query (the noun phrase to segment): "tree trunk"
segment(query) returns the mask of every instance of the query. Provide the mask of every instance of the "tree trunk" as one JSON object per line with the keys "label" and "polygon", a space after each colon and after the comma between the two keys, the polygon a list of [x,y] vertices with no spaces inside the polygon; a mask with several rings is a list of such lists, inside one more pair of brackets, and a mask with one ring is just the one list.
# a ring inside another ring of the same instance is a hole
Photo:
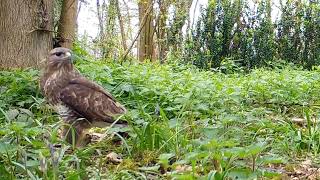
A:
{"label": "tree trunk", "polygon": [[105,35],[104,44],[106,48],[106,56],[103,58],[108,58],[117,59],[118,57],[116,52],[118,51],[119,47],[117,47],[118,43],[118,35],[116,31],[117,10],[116,5],[116,0],[109,0],[109,3],[106,14],[107,17],[105,21],[106,26],[105,29]]}
{"label": "tree trunk", "polygon": [[75,34],[76,28],[77,16],[78,4],[78,0],[63,0],[61,14],[59,22],[58,31],[59,44],[61,47],[72,48],[72,44],[76,36],[76,32]]}
{"label": "tree trunk", "polygon": [[182,29],[185,23],[185,22],[189,16],[189,12],[192,5],[193,0],[177,0],[175,3],[175,11],[173,19],[171,26],[168,31],[168,42],[169,46],[172,46],[174,51],[177,51],[180,44],[176,42],[182,42]]}
{"label": "tree trunk", "polygon": [[119,23],[121,36],[121,39],[123,50],[125,53],[127,49],[126,38],[124,27],[124,25],[121,13],[119,2],[120,1],[116,0],[115,3],[116,3],[117,13]]}
{"label": "tree trunk", "polygon": [[52,41],[53,33],[53,4],[52,0],[0,0],[0,64],[0,68],[15,68],[36,67],[40,67],[40,62],[45,59],[48,53],[53,47]]}
{"label": "tree trunk", "polygon": [[[139,39],[138,50],[138,57],[139,61],[143,62],[147,59],[152,60],[153,54],[153,33],[154,29],[153,22],[153,15],[152,11],[148,11],[153,8],[153,1],[151,0],[140,0],[138,4],[139,8],[139,19],[141,31]],[[145,23],[141,23],[144,19],[146,15],[146,19]]]}
{"label": "tree trunk", "polygon": [[105,3],[104,2],[101,8],[100,1],[101,0],[96,0],[97,14],[99,23],[99,27],[98,44],[101,49],[101,57],[105,57],[106,51],[106,49],[104,43],[105,36],[104,25],[105,21],[104,14]]}
{"label": "tree trunk", "polygon": [[158,45],[159,55],[159,59],[161,63],[164,63],[165,58],[167,49],[166,36],[166,25],[168,10],[168,3],[164,0],[160,0],[159,2],[160,12],[158,22]]}

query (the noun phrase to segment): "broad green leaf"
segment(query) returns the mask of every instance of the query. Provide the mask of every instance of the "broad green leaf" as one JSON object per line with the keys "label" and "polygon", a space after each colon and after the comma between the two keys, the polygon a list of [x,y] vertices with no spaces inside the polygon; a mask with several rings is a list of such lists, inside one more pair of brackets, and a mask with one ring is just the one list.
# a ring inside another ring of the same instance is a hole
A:
{"label": "broad green leaf", "polygon": [[234,169],[230,170],[227,174],[228,177],[232,179],[243,180],[251,180],[251,179],[253,180],[258,178],[257,174],[253,172],[249,169],[244,169],[244,168],[242,169]]}
{"label": "broad green leaf", "polygon": [[15,145],[2,142],[0,142],[0,154],[5,154],[15,152],[18,148],[19,147]]}

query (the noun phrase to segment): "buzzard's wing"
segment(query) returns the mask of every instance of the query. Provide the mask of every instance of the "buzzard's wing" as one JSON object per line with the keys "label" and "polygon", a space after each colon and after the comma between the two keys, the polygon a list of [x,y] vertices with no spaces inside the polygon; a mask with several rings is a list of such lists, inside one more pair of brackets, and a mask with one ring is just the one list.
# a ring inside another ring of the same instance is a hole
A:
{"label": "buzzard's wing", "polygon": [[[111,96],[111,94],[106,91],[100,86],[89,80],[83,77],[79,77],[72,80],[70,82],[61,92],[60,97],[61,101],[65,103],[68,106],[91,122],[96,121],[104,121],[110,123],[114,122],[113,116],[122,114],[126,112],[126,109]],[[118,123],[123,123],[125,122],[118,121]]]}

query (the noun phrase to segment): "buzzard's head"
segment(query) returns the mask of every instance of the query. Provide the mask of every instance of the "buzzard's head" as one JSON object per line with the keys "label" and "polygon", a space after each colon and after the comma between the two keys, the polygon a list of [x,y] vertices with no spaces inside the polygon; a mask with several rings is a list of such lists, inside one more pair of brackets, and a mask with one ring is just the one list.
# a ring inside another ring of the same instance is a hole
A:
{"label": "buzzard's head", "polygon": [[66,48],[58,47],[60,48],[56,48],[50,51],[49,56],[49,62],[60,63],[72,63],[71,58],[71,50]]}

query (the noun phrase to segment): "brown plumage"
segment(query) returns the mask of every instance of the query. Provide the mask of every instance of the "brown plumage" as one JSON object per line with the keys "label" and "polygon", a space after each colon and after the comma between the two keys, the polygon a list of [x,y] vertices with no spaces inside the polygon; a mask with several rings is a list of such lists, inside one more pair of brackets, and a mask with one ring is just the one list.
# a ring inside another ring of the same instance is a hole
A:
{"label": "brown plumage", "polygon": [[[55,109],[66,123],[71,125],[63,130],[69,144],[73,142],[71,126],[75,131],[75,142],[76,146],[84,145],[84,131],[92,127],[103,127],[109,125],[115,121],[115,116],[126,113],[126,109],[112,97],[113,96],[100,86],[84,77],[73,66],[71,58],[71,50],[64,48],[54,48],[49,54],[46,66],[40,79],[40,88],[46,99]],[[117,124],[127,124],[123,121],[117,121]]]}

